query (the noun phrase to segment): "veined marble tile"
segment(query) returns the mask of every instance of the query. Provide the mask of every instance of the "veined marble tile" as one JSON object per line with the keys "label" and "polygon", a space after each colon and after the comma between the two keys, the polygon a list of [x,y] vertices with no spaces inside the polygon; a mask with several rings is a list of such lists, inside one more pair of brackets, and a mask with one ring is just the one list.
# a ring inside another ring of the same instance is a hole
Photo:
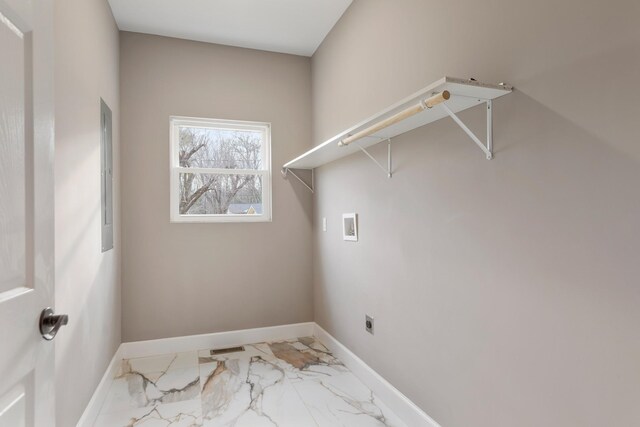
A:
{"label": "veined marble tile", "polygon": [[323,378],[296,382],[292,384],[302,398],[315,420],[320,427],[335,427],[339,426],[352,427],[380,427],[385,426],[404,427],[390,411],[376,399],[371,391],[355,377],[352,373],[348,372]]}
{"label": "veined marble tile", "polygon": [[243,351],[215,355],[211,355],[210,350],[200,350],[198,353],[198,361],[200,364],[229,360],[244,358],[250,358],[255,356],[259,356],[265,358],[273,358],[274,356],[267,343],[254,344],[244,345],[245,350]]}
{"label": "veined marble tile", "polygon": [[245,351],[216,355],[211,355],[209,350],[179,353],[125,360],[112,383],[95,426],[102,427],[264,427],[338,427],[407,427],[384,405],[358,379],[316,339],[307,337],[291,340],[244,345]]}
{"label": "veined marble tile", "polygon": [[197,366],[198,363],[196,350],[190,352],[174,353],[148,357],[127,359],[123,360],[116,377],[120,377],[127,373],[134,372],[138,372],[143,374],[148,373],[166,372],[170,370],[187,368]]}
{"label": "veined marble tile", "polygon": [[107,413],[101,413],[93,427],[198,427],[202,426],[200,399],[193,400],[166,404],[155,405],[151,407],[134,409],[126,411]]}
{"label": "veined marble tile", "polygon": [[318,341],[311,337],[307,337],[294,340],[282,341],[269,343],[269,347],[278,361],[278,365],[282,367],[290,380],[295,381],[317,378],[323,378],[348,372],[348,369],[337,359]]}
{"label": "veined marble tile", "polygon": [[158,404],[184,401],[198,398],[200,393],[200,383],[198,366],[178,369],[171,369],[167,371],[151,373],[143,373],[132,371],[123,374],[114,379],[112,383],[101,411],[105,413],[121,411],[134,408],[151,407]]}
{"label": "veined marble tile", "polygon": [[263,426],[292,427],[318,427],[293,387],[287,380],[284,370],[277,364],[274,356],[256,356],[222,360],[200,365],[201,371],[203,423],[205,427],[259,427]]}

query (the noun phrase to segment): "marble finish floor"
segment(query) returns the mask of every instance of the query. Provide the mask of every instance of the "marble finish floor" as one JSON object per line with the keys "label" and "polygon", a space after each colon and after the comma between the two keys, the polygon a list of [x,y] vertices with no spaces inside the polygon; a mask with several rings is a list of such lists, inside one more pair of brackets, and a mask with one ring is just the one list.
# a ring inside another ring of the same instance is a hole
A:
{"label": "marble finish floor", "polygon": [[245,345],[244,351],[215,355],[206,350],[123,360],[119,371],[113,380],[94,427],[267,427],[331,427],[336,426],[359,427],[405,427],[390,410],[315,338],[306,337],[293,340]]}

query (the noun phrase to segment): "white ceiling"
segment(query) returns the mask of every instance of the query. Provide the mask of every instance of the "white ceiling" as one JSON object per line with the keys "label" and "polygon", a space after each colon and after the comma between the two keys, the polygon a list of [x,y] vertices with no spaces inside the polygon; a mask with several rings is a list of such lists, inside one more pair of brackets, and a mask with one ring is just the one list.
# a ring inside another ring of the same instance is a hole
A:
{"label": "white ceiling", "polygon": [[311,56],[353,0],[109,0],[116,21],[121,30],[159,35],[284,53]]}

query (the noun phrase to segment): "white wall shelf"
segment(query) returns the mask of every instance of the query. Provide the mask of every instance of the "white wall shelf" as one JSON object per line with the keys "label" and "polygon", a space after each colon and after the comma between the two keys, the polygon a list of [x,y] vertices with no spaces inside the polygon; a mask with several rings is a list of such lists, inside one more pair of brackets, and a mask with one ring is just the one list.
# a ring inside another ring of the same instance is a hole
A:
{"label": "white wall shelf", "polygon": [[[348,129],[285,164],[282,169],[284,177],[289,173],[300,179],[291,169],[305,169],[310,170],[343,157],[362,151],[368,156],[391,178],[392,173],[391,166],[391,138],[438,120],[448,116],[454,120],[485,154],[488,159],[492,159],[492,100],[510,93],[513,88],[504,84],[486,84],[470,79],[444,77],[412,95]],[[486,104],[487,120],[487,130],[486,141],[484,144],[459,118],[456,113],[484,103]],[[388,159],[386,168],[367,152],[366,148],[384,141],[388,141]],[[312,191],[312,187],[302,181]]]}

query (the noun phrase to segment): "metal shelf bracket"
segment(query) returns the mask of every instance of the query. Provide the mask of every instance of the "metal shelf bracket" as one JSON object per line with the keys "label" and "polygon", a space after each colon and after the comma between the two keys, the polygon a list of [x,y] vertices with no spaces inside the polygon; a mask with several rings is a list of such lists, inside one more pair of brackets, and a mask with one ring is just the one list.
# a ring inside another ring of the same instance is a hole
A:
{"label": "metal shelf bracket", "polygon": [[492,108],[492,100],[485,100],[486,104],[486,108],[487,138],[486,145],[477,137],[445,103],[441,104],[444,109],[447,113],[477,145],[486,155],[486,159],[491,160],[493,157],[493,131]]}
{"label": "metal shelf bracket", "polygon": [[311,169],[311,185],[308,184],[291,169],[289,168],[282,168],[281,171],[282,176],[286,179],[288,175],[289,174],[290,174],[303,184],[311,193],[314,193],[315,184],[314,181],[314,171],[315,170]]}
{"label": "metal shelf bracket", "polygon": [[388,146],[387,153],[388,155],[387,166],[386,168],[377,160],[364,148],[358,143],[355,143],[361,151],[365,154],[381,169],[386,173],[388,178],[392,178],[392,158],[391,139],[387,137]]}

